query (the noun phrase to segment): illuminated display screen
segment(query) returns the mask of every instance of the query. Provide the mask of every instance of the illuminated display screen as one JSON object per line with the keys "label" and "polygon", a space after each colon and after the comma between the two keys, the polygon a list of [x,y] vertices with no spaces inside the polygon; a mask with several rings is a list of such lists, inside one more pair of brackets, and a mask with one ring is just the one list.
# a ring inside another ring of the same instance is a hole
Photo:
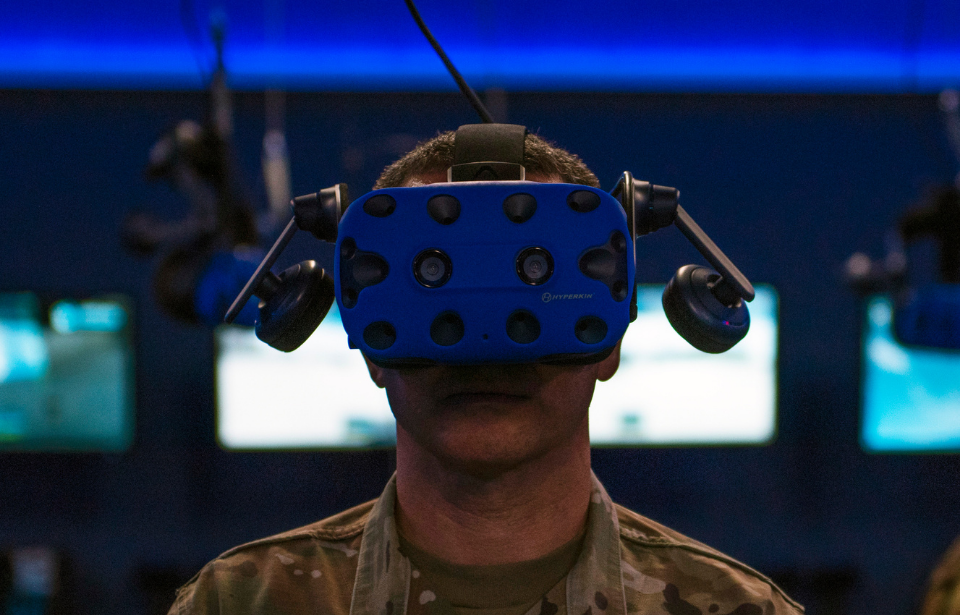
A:
{"label": "illuminated display screen", "polygon": [[638,319],[630,325],[622,343],[621,364],[617,373],[609,382],[598,383],[591,408],[590,424],[591,440],[595,445],[759,444],[769,442],[775,436],[777,376],[777,297],[771,286],[758,286],[756,297],[749,305],[751,324],[748,335],[729,351],[718,355],[703,353],[693,348],[672,329],[664,314],[661,302],[663,286],[639,286],[638,291]]}
{"label": "illuminated display screen", "polygon": [[890,299],[875,297],[868,302],[863,352],[861,437],[864,448],[873,451],[960,451],[960,352],[906,347],[899,344],[893,336],[891,325],[893,311]]}
{"label": "illuminated display screen", "polygon": [[117,451],[127,449],[132,441],[134,413],[133,350],[131,345],[129,301],[120,297],[84,298],[60,297],[53,299],[24,292],[0,294],[0,451]]}
{"label": "illuminated display screen", "polygon": [[[712,356],[693,349],[671,329],[660,304],[663,286],[640,286],[638,298],[639,315],[624,337],[620,369],[610,381],[598,384],[591,408],[591,437],[594,445],[605,446],[708,444],[760,444],[770,441],[775,433],[777,330],[777,300],[773,289],[762,285],[750,306],[752,325],[747,337],[727,353]],[[349,348],[335,305],[318,329],[300,349],[286,355],[260,342],[251,329],[224,326],[217,330],[217,373],[218,441],[227,449],[358,448],[395,445],[395,424],[384,392],[371,382],[360,352]]]}
{"label": "illuminated display screen", "polygon": [[218,440],[227,449],[318,448],[356,448],[374,446],[393,446],[395,442],[395,423],[384,392],[371,382],[361,352],[348,348],[346,335],[335,304],[310,338],[294,352],[286,353],[275,350],[259,340],[252,329],[222,325],[216,332],[217,351],[216,370],[217,421]]}

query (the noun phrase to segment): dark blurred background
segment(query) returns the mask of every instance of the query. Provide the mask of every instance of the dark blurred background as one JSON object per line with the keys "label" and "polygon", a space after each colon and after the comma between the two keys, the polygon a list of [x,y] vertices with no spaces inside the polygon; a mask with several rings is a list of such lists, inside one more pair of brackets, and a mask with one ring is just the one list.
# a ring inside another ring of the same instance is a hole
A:
{"label": "dark blurred background", "polygon": [[[777,438],[768,446],[733,447],[602,449],[594,452],[595,471],[616,501],[733,556],[773,577],[812,613],[905,614],[917,611],[931,566],[960,530],[960,457],[955,454],[881,454],[865,452],[859,444],[862,304],[844,283],[843,264],[852,252],[880,253],[885,235],[906,206],[953,179],[959,166],[949,146],[937,97],[940,88],[960,83],[960,69],[922,72],[901,53],[918,49],[933,22],[943,54],[960,50],[960,13],[948,28],[927,13],[952,7],[929,3],[887,3],[874,32],[907,14],[919,21],[888,41],[896,69],[855,67],[831,81],[819,73],[791,82],[768,65],[770,79],[715,76],[714,85],[697,89],[694,78],[643,88],[643,70],[625,73],[637,83],[627,88],[608,64],[609,81],[577,86],[574,78],[522,87],[523,74],[478,75],[475,86],[499,120],[520,123],[580,155],[609,190],[625,169],[642,179],[681,188],[684,207],[754,282],[773,284],[780,296],[780,322]],[[0,287],[61,292],[121,291],[134,298],[136,417],[134,441],[127,451],[106,453],[0,452],[0,552],[46,547],[59,557],[61,584],[51,612],[113,614],[166,612],[176,588],[215,555],[239,543],[301,525],[377,496],[393,469],[392,452],[225,452],[215,442],[213,335],[208,328],[178,324],[158,309],[151,290],[152,261],[134,257],[120,245],[120,223],[129,210],[146,207],[165,220],[183,217],[188,206],[174,189],[143,180],[148,152],[159,136],[184,118],[202,120],[209,101],[189,48],[183,62],[147,88],[122,77],[110,88],[108,71],[86,84],[82,73],[63,69],[61,82],[29,64],[16,73],[12,47],[0,47],[7,70],[0,103]],[[418,141],[477,119],[468,105],[431,63],[429,70],[410,69],[412,87],[322,86],[323,77],[303,77],[287,90],[284,118],[294,195],[346,181],[355,196],[367,191],[382,168]],[[251,202],[264,207],[261,161],[267,72],[238,70],[239,91],[233,92],[236,164]],[[666,232],[639,241],[641,282],[666,282],[680,264],[701,260],[677,232]],[[426,1],[420,10],[448,12],[435,30],[456,62],[457,43],[450,8]],[[302,233],[281,260],[281,265],[328,254]],[[467,19],[488,34],[500,8],[476,3]],[[550,23],[576,24],[575,7],[560,3]],[[403,20],[403,44],[420,49],[414,25]],[[58,39],[35,34],[21,14],[22,41]],[[386,28],[373,10],[361,17],[382,35]],[[10,563],[0,567],[0,590],[9,585]],[[300,23],[291,4],[284,24]],[[615,21],[606,25],[634,32],[637,27]],[[501,47],[509,35],[492,28]],[[336,48],[362,48],[353,38]],[[204,23],[206,7],[191,7]],[[557,32],[549,23],[532,33]]]}

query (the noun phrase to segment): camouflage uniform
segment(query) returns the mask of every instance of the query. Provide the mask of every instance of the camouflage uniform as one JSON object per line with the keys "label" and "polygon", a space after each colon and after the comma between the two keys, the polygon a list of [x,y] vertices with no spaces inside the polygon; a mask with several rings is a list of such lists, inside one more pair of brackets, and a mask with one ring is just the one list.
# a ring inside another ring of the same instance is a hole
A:
{"label": "camouflage uniform", "polygon": [[960,615],[960,538],[958,538],[943,556],[930,577],[929,585],[922,611],[922,615]]}
{"label": "camouflage uniform", "polygon": [[[258,614],[293,615],[451,615],[458,612],[433,592],[424,578],[399,551],[394,514],[396,487],[393,478],[380,498],[308,526],[234,548],[206,565],[179,593],[169,615]],[[632,615],[640,613],[746,615],[798,614],[804,611],[768,579],[730,557],[612,503],[596,476],[582,549],[568,576],[528,609],[526,615]]]}

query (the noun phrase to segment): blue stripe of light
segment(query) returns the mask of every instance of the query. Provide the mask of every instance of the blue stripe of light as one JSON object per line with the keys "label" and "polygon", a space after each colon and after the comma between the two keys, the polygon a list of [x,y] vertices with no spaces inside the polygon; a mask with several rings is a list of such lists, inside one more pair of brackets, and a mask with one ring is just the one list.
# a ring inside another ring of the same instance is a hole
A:
{"label": "blue stripe of light", "polygon": [[[456,64],[476,90],[497,87],[518,90],[733,91],[764,92],[860,92],[932,91],[960,85],[960,49],[924,52],[909,57],[898,51],[729,49],[724,48],[639,50],[635,49],[460,49],[455,58]],[[453,82],[431,50],[387,49],[374,47],[270,49],[247,47],[227,50],[226,60],[232,86],[242,89],[273,87],[318,90],[453,90]],[[47,43],[18,48],[9,44],[0,46],[0,87],[26,88],[39,87],[120,88],[138,89],[199,88],[203,83],[196,58],[187,46]]]}

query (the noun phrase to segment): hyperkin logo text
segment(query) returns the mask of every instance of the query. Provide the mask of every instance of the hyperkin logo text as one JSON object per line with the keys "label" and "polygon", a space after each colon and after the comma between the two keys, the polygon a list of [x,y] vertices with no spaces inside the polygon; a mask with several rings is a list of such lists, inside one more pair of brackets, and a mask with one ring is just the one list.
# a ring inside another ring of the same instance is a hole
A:
{"label": "hyperkin logo text", "polygon": [[587,294],[553,294],[546,292],[542,294],[541,298],[544,303],[560,300],[585,299],[589,299],[593,297],[593,293]]}

